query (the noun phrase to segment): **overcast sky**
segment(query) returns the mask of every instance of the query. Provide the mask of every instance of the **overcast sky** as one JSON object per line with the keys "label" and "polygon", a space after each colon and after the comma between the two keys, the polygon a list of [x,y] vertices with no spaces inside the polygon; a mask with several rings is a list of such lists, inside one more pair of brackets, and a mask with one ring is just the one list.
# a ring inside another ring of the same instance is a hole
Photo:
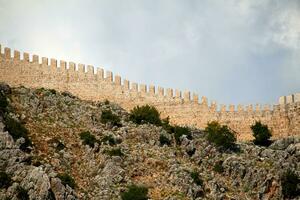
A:
{"label": "overcast sky", "polygon": [[0,0],[0,43],[5,46],[27,52],[49,57],[99,66],[134,82],[159,85],[166,88],[176,88],[197,93],[201,96],[206,96],[211,100],[226,104],[271,103],[276,103],[279,96],[300,92],[300,0],[165,0],[81,0],[22,0]]}

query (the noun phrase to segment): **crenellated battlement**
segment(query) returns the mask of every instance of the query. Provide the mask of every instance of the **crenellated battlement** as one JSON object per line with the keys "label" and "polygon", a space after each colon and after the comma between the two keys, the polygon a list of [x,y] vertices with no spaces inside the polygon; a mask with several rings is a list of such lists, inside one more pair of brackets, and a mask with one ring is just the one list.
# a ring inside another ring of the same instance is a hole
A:
{"label": "crenellated battlement", "polygon": [[172,123],[184,125],[192,125],[203,129],[209,121],[216,120],[228,125],[239,133],[239,139],[250,139],[250,127],[256,120],[260,120],[266,123],[273,129],[276,137],[286,134],[300,134],[300,93],[284,96],[279,98],[279,104],[273,105],[262,105],[258,104],[248,105],[219,105],[214,101],[209,101],[207,97],[188,91],[189,90],[181,91],[177,89],[132,82],[102,68],[84,64],[44,57],[26,52],[22,53],[16,50],[12,51],[11,49],[6,47],[2,49],[0,44],[0,80],[15,86],[23,85],[29,87],[42,87],[55,89],[59,91],[68,91],[78,96],[83,99],[98,101],[107,99],[118,103],[125,108],[129,110],[136,105],[150,104],[156,106],[164,117],[169,116]]}

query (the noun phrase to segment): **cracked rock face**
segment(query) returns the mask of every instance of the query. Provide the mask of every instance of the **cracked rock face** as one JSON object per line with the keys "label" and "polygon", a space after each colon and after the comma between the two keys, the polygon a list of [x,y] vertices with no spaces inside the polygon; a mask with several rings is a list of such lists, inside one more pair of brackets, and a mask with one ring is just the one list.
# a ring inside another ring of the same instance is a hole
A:
{"label": "cracked rock face", "polygon": [[[70,200],[76,199],[99,200],[121,199],[120,194],[125,191],[130,184],[143,185],[149,189],[148,195],[150,199],[157,200],[163,199],[170,200],[231,199],[283,199],[281,181],[280,177],[287,169],[291,169],[300,175],[300,137],[295,136],[275,141],[270,147],[259,147],[249,143],[238,143],[239,152],[220,152],[206,140],[203,131],[192,129],[192,139],[188,139],[184,134],[180,139],[180,144],[176,144],[174,135],[167,132],[161,127],[148,124],[138,125],[128,121],[128,113],[117,105],[110,103],[83,101],[68,93],[60,93],[45,89],[12,88],[0,86],[0,91],[2,87],[6,92],[10,102],[9,115],[22,122],[29,132],[29,136],[34,144],[31,153],[24,152],[18,147],[26,141],[22,138],[15,141],[9,133],[4,131],[5,123],[0,115],[0,169],[11,177],[11,184],[6,188],[0,189],[0,199],[17,199],[21,187],[27,192],[29,199]],[[103,110],[109,110],[120,117],[122,126],[115,126],[101,123],[101,114]],[[80,137],[80,132],[88,131],[95,137],[96,143],[92,147],[84,143]],[[74,179],[76,184],[75,189],[64,183],[59,177],[60,173],[67,173]],[[160,145],[160,135],[164,135],[170,141],[170,145]],[[196,178],[190,174],[197,172]],[[118,152],[116,154],[107,152]]]}

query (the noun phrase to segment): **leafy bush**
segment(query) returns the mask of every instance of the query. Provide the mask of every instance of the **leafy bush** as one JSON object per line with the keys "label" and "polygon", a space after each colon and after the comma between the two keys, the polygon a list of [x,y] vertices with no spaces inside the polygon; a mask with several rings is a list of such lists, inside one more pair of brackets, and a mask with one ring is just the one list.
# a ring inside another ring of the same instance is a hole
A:
{"label": "leafy bush", "polygon": [[7,109],[8,103],[7,99],[5,94],[2,93],[2,91],[0,91],[0,112],[5,113]]}
{"label": "leafy bush", "polygon": [[281,180],[282,192],[284,196],[284,197],[289,198],[293,198],[298,196],[299,194],[300,196],[300,191],[297,186],[300,184],[300,179],[297,175],[296,173],[291,170],[288,170],[282,175]]}
{"label": "leafy bush", "polygon": [[1,171],[0,174],[0,188],[8,188],[11,184],[12,180],[11,182],[11,177],[5,172]]}
{"label": "leafy bush", "polygon": [[270,138],[272,135],[271,136],[271,132],[268,128],[268,126],[263,124],[259,121],[252,125],[251,127],[253,134],[254,138],[255,136],[254,143],[254,144],[264,146],[269,146],[271,143]]}
{"label": "leafy bush", "polygon": [[121,199],[124,200],[147,200],[148,198],[148,188],[147,188],[143,186],[132,185],[128,187],[127,191],[121,193]]}
{"label": "leafy bush", "polygon": [[106,99],[104,102],[105,105],[109,105],[110,103],[110,101]]}
{"label": "leafy bush", "polygon": [[82,141],[83,139],[83,144],[85,145],[89,145],[92,149],[94,146],[94,145],[97,141],[97,140],[94,135],[92,135],[89,131],[85,131],[85,132],[80,133],[80,137]]}
{"label": "leafy bush", "polygon": [[205,129],[206,137],[208,141],[212,143],[217,147],[221,149],[234,149],[235,147],[236,137],[233,131],[232,131],[226,126],[221,126],[218,122],[212,121],[214,122],[209,123]]}
{"label": "leafy bush", "polygon": [[20,147],[20,149],[24,151],[28,151],[29,150],[28,147],[33,145],[29,137],[28,136],[28,131],[21,123],[10,117],[5,117],[5,130],[8,131],[13,138],[15,140],[16,140],[22,137],[26,140],[25,141]]}
{"label": "leafy bush", "polygon": [[169,133],[174,133],[175,129],[175,127],[171,125],[170,125],[169,121],[169,117],[166,118],[162,120],[162,125],[163,129],[167,131]]}
{"label": "leafy bush", "polygon": [[102,110],[101,121],[101,122],[107,124],[105,123],[110,123],[114,126],[121,126],[120,119],[120,117],[114,114],[113,114],[111,110],[104,110],[103,112]]}
{"label": "leafy bush", "polygon": [[198,172],[196,171],[194,171],[190,173],[192,180],[193,178],[194,183],[200,186],[204,185],[203,184],[203,181],[200,177]]}
{"label": "leafy bush", "polygon": [[110,156],[117,156],[121,157],[124,156],[124,155],[120,148],[115,148],[110,150],[106,150],[103,152]]}
{"label": "leafy bush", "polygon": [[189,140],[193,139],[192,138],[191,132],[189,128],[187,127],[175,126],[174,129],[174,135],[176,143],[179,145],[181,144],[180,139],[181,136],[186,135]]}
{"label": "leafy bush", "polygon": [[69,174],[65,173],[60,173],[62,174],[58,174],[57,176],[61,181],[64,186],[68,185],[72,188],[74,189],[76,185],[75,181]]}
{"label": "leafy bush", "polygon": [[171,143],[170,139],[163,134],[161,134],[159,138],[160,144],[161,146],[166,145],[168,146],[172,144]]}
{"label": "leafy bush", "polygon": [[223,163],[223,161],[219,161],[215,163],[213,170],[218,173],[220,173],[220,174],[224,172],[224,169],[222,165]]}
{"label": "leafy bush", "polygon": [[103,137],[101,141],[101,142],[105,143],[109,142],[107,143],[112,146],[117,144],[117,142],[113,136],[111,135],[107,135]]}
{"label": "leafy bush", "polygon": [[29,200],[29,198],[28,191],[22,187],[20,186],[19,185],[16,189],[17,197],[19,200]]}
{"label": "leafy bush", "polygon": [[138,106],[134,107],[130,112],[130,116],[129,119],[135,123],[138,124],[143,124],[148,123],[156,125],[162,125],[162,121],[161,121],[159,112],[158,111],[154,106],[145,105],[140,107]]}

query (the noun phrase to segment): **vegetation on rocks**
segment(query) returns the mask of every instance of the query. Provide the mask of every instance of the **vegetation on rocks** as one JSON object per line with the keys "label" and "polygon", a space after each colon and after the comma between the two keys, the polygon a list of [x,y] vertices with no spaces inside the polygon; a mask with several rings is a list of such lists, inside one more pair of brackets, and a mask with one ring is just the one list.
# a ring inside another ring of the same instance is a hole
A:
{"label": "vegetation on rocks", "polygon": [[0,112],[5,113],[8,105],[8,102],[5,94],[1,91],[0,92]]}
{"label": "vegetation on rocks", "polygon": [[5,119],[4,124],[5,122],[5,130],[9,132],[13,138],[15,140],[16,140],[22,137],[23,138],[25,139],[24,143],[21,145],[20,149],[25,150],[23,151],[28,151],[30,146],[32,146],[32,144],[31,140],[28,136],[28,131],[24,126],[23,124],[22,124],[18,121],[8,116],[6,116]]}
{"label": "vegetation on rocks", "polygon": [[28,200],[30,199],[28,193],[28,191],[22,187],[20,186],[18,186],[16,190],[18,200]]}
{"label": "vegetation on rocks", "polygon": [[124,154],[121,149],[122,148],[111,148],[113,149],[106,150],[103,152],[110,156],[117,156],[121,157],[125,155]]}
{"label": "vegetation on rocks", "polygon": [[161,146],[166,145],[168,146],[171,145],[171,140],[163,134],[162,135],[161,133],[159,138],[160,144]]}
{"label": "vegetation on rocks", "polygon": [[220,173],[220,174],[224,172],[224,169],[222,165],[223,163],[223,161],[217,161],[214,166],[213,169],[215,172]]}
{"label": "vegetation on rocks", "polygon": [[176,143],[176,144],[180,145],[181,143],[180,139],[184,134],[187,138],[187,139],[191,140],[192,138],[191,132],[189,128],[187,127],[175,126],[174,129],[174,135]]}
{"label": "vegetation on rocks", "polygon": [[7,188],[11,185],[12,179],[11,181],[11,176],[6,173],[7,172],[1,171],[0,172],[0,188]]}
{"label": "vegetation on rocks", "polygon": [[111,135],[108,135],[104,136],[101,140],[101,142],[106,143],[107,143],[112,146],[117,144],[119,142]]}
{"label": "vegetation on rocks", "polygon": [[121,193],[121,196],[122,200],[147,200],[148,198],[148,188],[144,187],[145,186],[132,185],[127,188],[127,191]]}
{"label": "vegetation on rocks", "polygon": [[80,135],[81,140],[82,140],[84,145],[88,145],[92,148],[94,148],[96,142],[98,142],[94,135],[93,135],[88,131],[84,131],[86,132],[81,132]]}
{"label": "vegetation on rocks", "polygon": [[300,183],[300,179],[297,174],[293,171],[292,170],[288,170],[282,175],[281,179],[281,183],[283,195],[287,198],[292,198],[296,197],[300,195],[300,187],[299,189]]}
{"label": "vegetation on rocks", "polygon": [[200,177],[199,172],[195,171],[193,171],[190,173],[192,180],[193,178],[194,183],[200,186],[204,185],[203,184],[203,181]]}
{"label": "vegetation on rocks", "polygon": [[264,146],[269,146],[271,143],[270,139],[272,135],[270,130],[269,130],[268,126],[263,124],[259,121],[258,121],[253,125],[251,126],[251,130],[252,128],[254,138],[255,138],[253,142],[255,143],[253,144]]}
{"label": "vegetation on rocks", "polygon": [[75,180],[74,181],[73,177],[66,173],[60,173],[62,174],[58,174],[57,176],[61,181],[64,186],[68,185],[72,188],[74,189],[76,185]]}
{"label": "vegetation on rocks", "polygon": [[118,127],[122,126],[120,117],[114,114],[113,114],[111,110],[103,110],[102,113],[101,118],[101,122],[105,124],[109,123],[114,126],[120,126]]}
{"label": "vegetation on rocks", "polygon": [[[34,145],[31,152],[20,151],[20,146],[24,140],[16,140],[6,131],[4,117],[0,117],[0,170],[10,176],[9,184],[4,184],[0,191],[0,199],[18,199],[17,187],[21,186],[28,191],[29,199],[138,199],[184,199],[188,200],[209,199],[268,199],[299,198],[299,193],[291,187],[298,184],[299,179],[294,176],[280,176],[288,170],[294,171],[294,175],[300,175],[300,138],[295,136],[274,141],[270,146],[264,147],[243,142],[236,142],[235,137],[230,134],[232,130],[217,123],[208,126],[205,131],[189,127],[179,127],[170,124],[168,118],[155,125],[148,122],[137,125],[127,120],[131,114],[114,103],[108,104],[81,100],[69,94],[55,93],[46,89],[40,91],[23,87],[11,88],[11,93],[6,93],[9,104],[5,114],[20,123],[25,128]],[[111,117],[100,116],[107,111],[119,117],[122,123],[120,127],[111,124]],[[220,149],[231,149],[235,147],[242,150],[238,152],[232,151],[220,151]],[[89,130],[81,140],[79,133],[83,130]],[[216,137],[216,141],[209,140],[209,134]],[[86,148],[85,144],[90,145],[94,144],[94,148]],[[147,186],[143,189],[138,189],[141,185]],[[67,185],[76,185],[73,189]],[[59,174],[66,171],[68,174]],[[108,120],[103,122],[103,117]]]}
{"label": "vegetation on rocks", "polygon": [[207,134],[207,140],[212,143],[217,147],[221,149],[234,149],[235,147],[236,137],[233,131],[228,128],[228,127],[224,125],[220,125],[218,122],[214,121],[209,123],[205,129],[205,133]]}
{"label": "vegetation on rocks", "polygon": [[160,118],[160,115],[157,109],[153,106],[147,105],[143,105],[145,106],[137,106],[135,107],[130,111],[130,115],[129,119],[135,123],[139,124],[143,124],[148,123],[155,125],[162,125],[162,122]]}

